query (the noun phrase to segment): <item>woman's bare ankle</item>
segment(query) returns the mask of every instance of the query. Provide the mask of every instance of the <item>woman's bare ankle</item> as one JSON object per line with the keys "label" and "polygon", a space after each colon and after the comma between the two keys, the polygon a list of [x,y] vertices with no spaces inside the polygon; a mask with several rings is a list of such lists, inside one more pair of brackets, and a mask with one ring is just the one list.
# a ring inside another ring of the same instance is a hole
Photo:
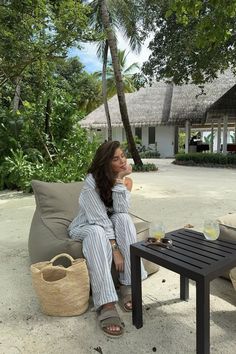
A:
{"label": "woman's bare ankle", "polygon": [[107,303],[103,305],[103,308],[112,309],[114,308],[115,304],[114,302],[110,302],[112,303]]}

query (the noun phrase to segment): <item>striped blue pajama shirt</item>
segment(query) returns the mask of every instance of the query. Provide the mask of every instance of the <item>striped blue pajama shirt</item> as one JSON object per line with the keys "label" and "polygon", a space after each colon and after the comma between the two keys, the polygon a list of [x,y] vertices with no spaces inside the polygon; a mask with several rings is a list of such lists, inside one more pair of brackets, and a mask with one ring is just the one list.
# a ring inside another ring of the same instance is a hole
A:
{"label": "striped blue pajama shirt", "polygon": [[[85,184],[81,192],[79,199],[79,214],[71,223],[68,229],[70,237],[74,240],[83,241],[83,253],[86,259],[90,278],[94,305],[96,309],[109,302],[116,302],[118,299],[111,273],[112,259],[112,249],[109,240],[115,239],[124,258],[124,272],[119,272],[119,280],[122,285],[131,285],[130,256],[130,244],[136,242],[136,230],[128,212],[129,206],[130,193],[123,184],[117,184],[112,188],[113,210],[110,217],[108,216],[106,206],[102,201],[96,189],[96,184],[92,174],[88,174],[85,180]],[[141,263],[142,279],[146,279],[147,273]]]}

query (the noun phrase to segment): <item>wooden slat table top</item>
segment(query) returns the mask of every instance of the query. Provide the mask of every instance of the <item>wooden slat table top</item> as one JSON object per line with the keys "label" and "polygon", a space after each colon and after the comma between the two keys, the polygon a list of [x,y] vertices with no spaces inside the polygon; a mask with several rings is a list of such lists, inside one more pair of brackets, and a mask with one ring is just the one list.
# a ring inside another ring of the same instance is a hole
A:
{"label": "wooden slat table top", "polygon": [[173,271],[175,271],[185,276],[194,280],[198,280],[203,277],[211,280],[222,274],[227,270],[236,266],[236,242],[224,241],[219,240],[211,241],[205,239],[202,233],[189,229],[179,229],[166,234],[166,237],[171,238],[174,246],[168,249],[156,246],[150,245],[147,248],[147,243],[143,241],[131,245],[131,249],[140,256],[157,263]]}

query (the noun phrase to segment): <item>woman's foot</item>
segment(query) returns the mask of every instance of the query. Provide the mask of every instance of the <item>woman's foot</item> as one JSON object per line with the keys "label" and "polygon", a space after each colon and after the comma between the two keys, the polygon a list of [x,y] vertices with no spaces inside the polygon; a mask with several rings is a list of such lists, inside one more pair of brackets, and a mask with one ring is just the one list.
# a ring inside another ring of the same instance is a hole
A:
{"label": "woman's foot", "polygon": [[129,312],[130,311],[132,311],[132,302],[130,301],[127,302],[123,304],[125,305],[123,305],[125,309],[125,310]]}
{"label": "woman's foot", "polygon": [[122,324],[114,303],[109,303],[104,305],[100,311],[100,313],[98,319],[100,323],[100,325],[105,334],[109,336],[116,337],[120,337],[123,333],[123,324]]}
{"label": "woman's foot", "polygon": [[121,285],[120,289],[121,293],[121,301],[123,309],[128,312],[132,311],[132,299],[131,290],[131,286],[129,286]]}

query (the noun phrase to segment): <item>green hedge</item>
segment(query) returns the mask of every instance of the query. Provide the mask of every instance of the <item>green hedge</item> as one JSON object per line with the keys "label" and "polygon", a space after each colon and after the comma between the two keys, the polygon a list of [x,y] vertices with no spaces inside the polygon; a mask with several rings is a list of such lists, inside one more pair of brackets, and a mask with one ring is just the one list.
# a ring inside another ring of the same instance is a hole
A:
{"label": "green hedge", "polygon": [[221,153],[182,153],[180,154],[176,154],[174,163],[176,164],[191,165],[196,165],[219,166],[223,166],[236,167],[236,154],[227,154],[225,155]]}

